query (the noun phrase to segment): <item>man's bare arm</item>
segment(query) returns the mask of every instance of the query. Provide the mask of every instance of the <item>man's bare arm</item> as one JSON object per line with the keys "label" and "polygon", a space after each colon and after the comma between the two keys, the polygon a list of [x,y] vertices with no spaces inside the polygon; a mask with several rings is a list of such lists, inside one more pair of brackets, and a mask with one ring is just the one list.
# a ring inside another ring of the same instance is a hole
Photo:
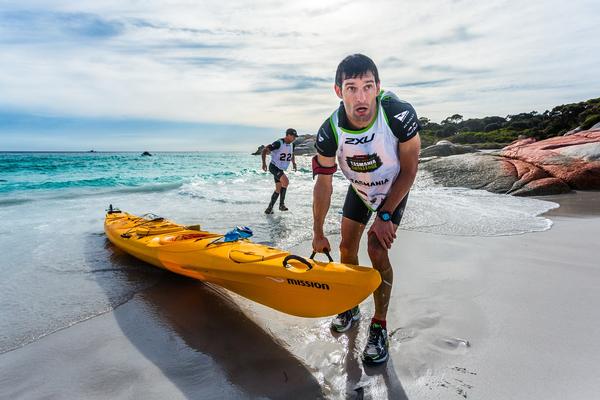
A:
{"label": "man's bare arm", "polygon": [[[330,206],[332,191],[333,193],[332,175],[327,175],[319,174],[317,176],[313,191],[313,250],[318,252],[329,251],[330,247],[329,243],[324,234],[323,228],[325,219]],[[318,154],[318,161],[321,166],[326,167],[330,167],[335,166],[335,157],[325,157]]]}
{"label": "man's bare arm", "polygon": [[261,153],[262,162],[262,166],[263,170],[266,170],[266,156],[269,152],[270,154],[269,146],[264,146],[264,147]]}

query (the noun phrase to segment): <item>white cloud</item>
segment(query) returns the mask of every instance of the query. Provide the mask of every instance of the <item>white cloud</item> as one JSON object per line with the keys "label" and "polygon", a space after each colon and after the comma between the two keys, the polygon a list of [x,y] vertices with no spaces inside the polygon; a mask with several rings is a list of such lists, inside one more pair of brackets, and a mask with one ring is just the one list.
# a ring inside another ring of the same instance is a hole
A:
{"label": "white cloud", "polygon": [[176,1],[51,2],[25,1],[16,6],[0,5],[0,107],[61,115],[128,117],[280,127],[292,126],[314,132],[338,102],[331,88],[336,65],[346,55],[360,51],[372,57],[380,66],[383,85],[415,105],[419,114],[438,120],[456,112],[468,117],[541,110],[560,104],[598,96],[600,59],[594,18],[600,10],[594,1],[579,1],[567,4],[556,0],[527,2],[507,1],[478,2],[470,1],[406,1],[344,2],[224,1]]}

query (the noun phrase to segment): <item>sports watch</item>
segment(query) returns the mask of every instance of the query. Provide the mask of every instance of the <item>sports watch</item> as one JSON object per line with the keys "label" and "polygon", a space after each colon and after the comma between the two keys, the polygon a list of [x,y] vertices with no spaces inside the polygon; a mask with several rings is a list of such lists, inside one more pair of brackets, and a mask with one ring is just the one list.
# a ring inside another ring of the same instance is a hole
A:
{"label": "sports watch", "polygon": [[378,217],[382,220],[386,222],[390,221],[391,219],[391,215],[389,212],[385,211],[379,211],[377,214]]}

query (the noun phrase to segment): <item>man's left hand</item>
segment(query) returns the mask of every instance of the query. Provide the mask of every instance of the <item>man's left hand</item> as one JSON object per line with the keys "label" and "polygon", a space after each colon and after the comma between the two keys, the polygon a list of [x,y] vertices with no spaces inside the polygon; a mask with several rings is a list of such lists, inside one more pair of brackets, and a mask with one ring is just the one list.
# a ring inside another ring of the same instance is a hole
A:
{"label": "man's left hand", "polygon": [[384,221],[378,218],[377,217],[368,232],[369,235],[374,234],[377,238],[383,247],[389,250],[393,242],[396,237],[395,229],[394,225],[392,221]]}

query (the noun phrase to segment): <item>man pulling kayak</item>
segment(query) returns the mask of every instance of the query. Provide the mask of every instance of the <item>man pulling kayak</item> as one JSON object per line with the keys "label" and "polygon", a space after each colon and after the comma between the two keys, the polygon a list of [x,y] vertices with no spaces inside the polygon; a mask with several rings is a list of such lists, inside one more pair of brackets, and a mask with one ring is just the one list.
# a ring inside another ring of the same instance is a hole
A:
{"label": "man pulling kayak", "polygon": [[[342,263],[359,265],[358,250],[361,237],[372,214],[376,212],[376,217],[368,232],[368,253],[374,268],[380,272],[382,282],[374,294],[375,312],[370,324],[368,340],[362,355],[363,362],[367,364],[380,364],[388,359],[388,341],[386,319],[393,281],[393,270],[387,253],[396,238],[396,231],[401,220],[410,190],[417,172],[420,141],[418,133],[420,126],[415,110],[409,103],[402,101],[393,93],[380,90],[380,82],[377,68],[371,59],[361,54],[355,54],[345,58],[337,68],[334,89],[336,94],[342,101],[340,105],[319,129],[315,146],[318,154],[313,159],[313,173],[316,178],[313,194],[313,251],[318,252],[330,251],[331,246],[322,229],[330,204],[333,187],[332,176],[338,166],[350,183],[343,208],[340,251]],[[338,315],[332,322],[331,327],[334,331],[344,332],[360,319],[358,305]]]}

